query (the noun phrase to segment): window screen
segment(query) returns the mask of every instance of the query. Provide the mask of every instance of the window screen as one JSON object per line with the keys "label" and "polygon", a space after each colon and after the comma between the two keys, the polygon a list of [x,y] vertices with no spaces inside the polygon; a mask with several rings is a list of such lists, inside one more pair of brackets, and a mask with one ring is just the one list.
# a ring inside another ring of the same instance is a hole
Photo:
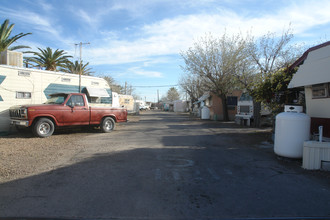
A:
{"label": "window screen", "polygon": [[230,106],[237,106],[237,102],[238,98],[237,96],[227,96],[227,105]]}
{"label": "window screen", "polygon": [[31,99],[31,92],[16,92],[16,98],[19,99]]}
{"label": "window screen", "polygon": [[327,84],[319,84],[317,85],[313,85],[312,88],[312,98],[322,98],[327,97]]}

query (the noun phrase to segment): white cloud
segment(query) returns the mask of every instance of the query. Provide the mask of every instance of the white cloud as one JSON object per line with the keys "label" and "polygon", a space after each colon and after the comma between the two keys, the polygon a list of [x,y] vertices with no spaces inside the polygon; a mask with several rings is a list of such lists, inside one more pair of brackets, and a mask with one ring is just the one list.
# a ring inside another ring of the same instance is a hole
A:
{"label": "white cloud", "polygon": [[222,34],[225,29],[227,33],[244,33],[252,30],[252,34],[257,37],[270,32],[274,32],[281,34],[284,29],[288,28],[290,23],[296,35],[305,34],[305,32],[317,25],[326,24],[330,22],[330,5],[327,0],[323,2],[319,1],[315,2],[305,1],[298,4],[291,4],[272,14],[267,14],[258,17],[254,17],[238,14],[231,10],[220,8],[217,13],[209,14],[196,14],[173,17],[175,18],[161,20],[141,27],[140,32],[140,38],[130,41],[118,39],[110,39],[98,45],[92,45],[88,52],[88,59],[93,61],[96,64],[112,64],[129,63],[150,60],[151,57],[158,56],[163,56],[176,54],[192,45],[193,41],[206,33],[211,32],[215,35]]}
{"label": "white cloud", "polygon": [[75,14],[82,19],[82,21],[87,23],[88,24],[92,27],[96,25],[99,21],[97,17],[93,14],[88,13],[84,10],[80,9],[81,10],[77,10]]}
{"label": "white cloud", "polygon": [[[140,27],[125,27],[125,33],[128,33],[127,29],[135,30],[139,31],[126,38],[117,29],[116,31],[104,29],[101,25],[109,12],[114,11],[126,10],[136,15],[143,16],[141,13],[151,8],[149,1],[121,1],[117,2],[110,7],[99,8],[96,12],[92,14],[82,9],[71,11],[82,20],[82,25],[88,24],[97,36],[95,41],[91,40],[91,45],[83,48],[83,60],[89,61],[92,65],[115,64],[121,64],[139,62],[144,62],[145,66],[129,69],[133,74],[155,77],[162,77],[162,73],[155,71],[147,71],[143,70],[146,66],[151,67],[159,63],[164,63],[164,57],[171,55],[178,55],[180,51],[185,50],[192,45],[194,41],[206,33],[210,32],[214,35],[221,34],[226,30],[228,34],[241,32],[244,33],[252,30],[252,34],[257,37],[269,32],[276,32],[280,34],[290,23],[296,35],[309,35],[308,30],[318,25],[328,24],[330,21],[330,2],[326,1],[299,1],[299,3],[289,2],[282,8],[270,14],[258,15],[247,9],[241,14],[233,10],[219,7],[211,12],[185,15],[180,15],[146,24]],[[63,37],[61,25],[49,15],[48,17],[28,10],[17,12],[15,9],[0,8],[0,13],[17,20],[30,26],[34,29],[47,34],[58,41],[67,45],[72,45],[77,41]],[[52,9],[52,6],[44,2],[45,3],[40,6],[46,10]],[[189,1],[189,7],[196,7],[190,5],[199,5],[201,1]],[[160,2],[164,4],[164,0],[159,0],[152,3],[154,5]],[[132,40],[128,40],[132,35],[140,37]],[[214,0],[204,0],[211,3]],[[169,3],[174,5],[176,0]],[[180,2],[176,4],[185,4]]]}
{"label": "white cloud", "polygon": [[42,10],[49,11],[53,10],[54,9],[52,5],[45,1],[41,0],[40,0],[35,3],[42,7]]}
{"label": "white cloud", "polygon": [[38,33],[43,33],[47,35],[52,37],[52,39],[56,39],[59,43],[63,43],[66,44],[72,40],[69,40],[65,39],[61,33],[61,26],[58,24],[54,24],[51,18],[52,17],[41,16],[43,15],[28,10],[17,12],[16,10],[12,9],[4,8],[0,8],[0,13],[6,16],[7,17],[9,17],[13,20],[20,21],[18,22],[22,24],[26,24],[29,26],[32,33],[32,35],[35,29]]}
{"label": "white cloud", "polygon": [[150,78],[159,78],[163,77],[162,73],[155,71],[149,71],[142,69],[139,67],[128,68],[128,73],[135,74],[133,75],[138,75]]}

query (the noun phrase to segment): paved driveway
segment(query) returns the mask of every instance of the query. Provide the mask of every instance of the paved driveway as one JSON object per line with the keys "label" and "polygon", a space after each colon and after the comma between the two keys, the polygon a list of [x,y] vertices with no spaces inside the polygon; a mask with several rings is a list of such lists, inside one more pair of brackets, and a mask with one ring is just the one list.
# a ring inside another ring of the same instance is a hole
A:
{"label": "paved driveway", "polygon": [[[301,161],[278,159],[272,150],[272,145],[267,142],[270,138],[269,129],[257,129],[241,127],[231,123],[204,121],[189,118],[188,114],[180,114],[148,111],[126,124],[119,125],[114,133],[106,134],[94,132],[83,133],[71,142],[72,146],[78,145],[84,148],[71,148],[74,152],[67,155],[63,154],[56,162],[53,169],[43,172],[38,172],[25,177],[0,184],[0,216],[46,217],[124,219],[204,219],[282,217],[313,216],[330,216],[330,180],[327,172],[311,172],[300,169]],[[55,137],[65,137],[66,135],[59,133]]]}

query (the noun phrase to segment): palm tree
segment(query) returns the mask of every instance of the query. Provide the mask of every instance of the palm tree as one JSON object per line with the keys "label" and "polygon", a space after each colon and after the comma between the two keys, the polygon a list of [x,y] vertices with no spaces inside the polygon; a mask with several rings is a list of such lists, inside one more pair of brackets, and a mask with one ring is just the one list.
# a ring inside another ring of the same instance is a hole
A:
{"label": "palm tree", "polygon": [[36,56],[34,57],[28,57],[27,60],[31,61],[37,64],[41,67],[44,67],[46,70],[55,71],[57,70],[57,67],[61,67],[65,68],[68,62],[69,62],[68,58],[70,58],[73,56],[64,55],[67,53],[62,50],[56,49],[53,54],[53,52],[51,48],[47,47],[46,49],[37,48],[41,52],[29,52],[34,54]]}
{"label": "palm tree", "polygon": [[27,34],[20,33],[12,37],[10,37],[14,24],[11,24],[8,28],[9,23],[9,19],[6,19],[0,27],[0,52],[4,51],[8,49],[10,50],[14,50],[26,48],[30,48],[30,47],[22,45],[19,45],[10,47],[12,44],[22,37],[27,36],[25,35],[29,35],[32,33],[25,33]]}
{"label": "palm tree", "polygon": [[91,68],[88,68],[89,62],[87,62],[84,66],[82,61],[81,60],[80,65],[78,61],[73,62],[75,63],[69,61],[68,63],[67,61],[65,68],[61,69],[61,71],[76,74],[80,74],[80,70],[81,71],[81,75],[92,75],[93,71],[91,71]]}

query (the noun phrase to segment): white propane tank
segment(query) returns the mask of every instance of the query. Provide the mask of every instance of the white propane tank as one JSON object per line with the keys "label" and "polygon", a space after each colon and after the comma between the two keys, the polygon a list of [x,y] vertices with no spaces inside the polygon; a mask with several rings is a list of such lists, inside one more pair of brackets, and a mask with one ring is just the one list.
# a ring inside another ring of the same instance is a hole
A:
{"label": "white propane tank", "polygon": [[203,120],[207,119],[210,119],[210,111],[208,107],[207,106],[203,106],[201,112],[201,119],[205,119]]}
{"label": "white propane tank", "polygon": [[285,106],[285,112],[280,113],[276,116],[275,129],[274,151],[277,155],[290,158],[301,158],[303,153],[303,145],[304,141],[310,140],[310,117],[302,112],[302,107],[296,106]]}

